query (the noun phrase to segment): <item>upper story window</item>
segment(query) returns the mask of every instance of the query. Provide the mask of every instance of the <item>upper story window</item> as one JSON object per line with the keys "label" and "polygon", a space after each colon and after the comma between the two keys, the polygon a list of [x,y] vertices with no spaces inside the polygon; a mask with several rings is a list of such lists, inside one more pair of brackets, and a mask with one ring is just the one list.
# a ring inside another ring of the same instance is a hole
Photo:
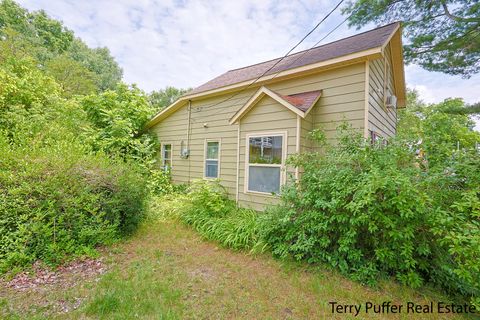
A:
{"label": "upper story window", "polygon": [[204,175],[205,178],[219,178],[219,165],[220,145],[220,141],[213,141],[207,140],[205,143],[205,152]]}
{"label": "upper story window", "polygon": [[172,165],[172,144],[162,144],[162,169],[163,167],[166,171],[167,170],[171,169]]}
{"label": "upper story window", "polygon": [[284,162],[284,150],[285,134],[259,135],[253,134],[247,136],[248,153],[247,174],[247,191],[274,194],[279,193],[282,179],[282,169]]}

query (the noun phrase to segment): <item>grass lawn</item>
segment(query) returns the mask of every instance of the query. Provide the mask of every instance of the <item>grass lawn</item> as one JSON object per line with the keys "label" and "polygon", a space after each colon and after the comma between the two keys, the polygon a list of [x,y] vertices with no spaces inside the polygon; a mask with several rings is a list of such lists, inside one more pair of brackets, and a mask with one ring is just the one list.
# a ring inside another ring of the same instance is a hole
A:
{"label": "grass lawn", "polygon": [[[221,248],[214,243],[204,241],[195,232],[173,220],[145,223],[134,237],[101,253],[109,271],[102,275],[68,286],[50,285],[31,290],[0,289],[0,319],[39,319],[48,318],[71,319],[135,319],[198,319],[352,319],[351,315],[332,315],[328,301],[334,301],[347,304],[390,301],[401,303],[412,301],[419,303],[442,300],[439,296],[427,291],[415,291],[389,281],[382,282],[378,288],[369,288],[348,280],[335,272],[316,269],[297,263],[277,261],[268,255],[254,256]],[[423,319],[449,319],[466,317],[441,315],[418,315],[408,318]],[[386,316],[361,313],[356,319],[371,318],[381,319]],[[395,319],[407,318],[407,314],[390,316]],[[59,305],[75,306],[65,311]]]}

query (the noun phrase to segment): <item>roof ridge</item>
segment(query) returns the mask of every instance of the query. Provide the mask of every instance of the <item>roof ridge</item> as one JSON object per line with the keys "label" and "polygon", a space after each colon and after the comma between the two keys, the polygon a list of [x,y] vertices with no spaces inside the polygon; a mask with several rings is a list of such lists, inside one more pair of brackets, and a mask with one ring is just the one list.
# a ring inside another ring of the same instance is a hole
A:
{"label": "roof ridge", "polygon": [[290,54],[286,56],[278,57],[273,59],[267,60],[257,63],[242,67],[231,69],[225,72],[224,74],[233,71],[235,71],[259,65],[281,59],[297,55],[314,49],[323,47],[338,42],[354,37],[356,37],[369,32],[376,31],[383,28],[390,26],[394,24],[398,24],[401,22],[397,21],[396,21],[382,26],[376,27],[372,29],[356,34],[343,38],[318,46],[306,49]]}

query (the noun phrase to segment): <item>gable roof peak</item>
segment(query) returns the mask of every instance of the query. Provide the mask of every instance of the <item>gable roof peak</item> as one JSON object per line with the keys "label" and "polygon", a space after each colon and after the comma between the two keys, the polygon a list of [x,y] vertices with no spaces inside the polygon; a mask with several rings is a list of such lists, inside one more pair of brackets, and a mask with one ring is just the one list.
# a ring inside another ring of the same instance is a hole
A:
{"label": "gable roof peak", "polygon": [[364,51],[375,48],[381,47],[388,41],[399,26],[399,22],[396,22],[367,31],[312,48],[282,57],[235,69],[230,70],[190,91],[187,95],[195,94],[224,87],[245,81],[252,80],[264,75],[265,76],[292,69],[316,63],[333,59],[355,53]]}
{"label": "gable roof peak", "polygon": [[321,95],[322,91],[318,90],[305,92],[288,95],[283,95],[271,90],[264,86],[261,86],[257,91],[237,112],[230,120],[229,123],[233,124],[237,122],[253,108],[264,96],[268,96],[294,113],[303,118],[307,115],[312,108],[319,99]]}

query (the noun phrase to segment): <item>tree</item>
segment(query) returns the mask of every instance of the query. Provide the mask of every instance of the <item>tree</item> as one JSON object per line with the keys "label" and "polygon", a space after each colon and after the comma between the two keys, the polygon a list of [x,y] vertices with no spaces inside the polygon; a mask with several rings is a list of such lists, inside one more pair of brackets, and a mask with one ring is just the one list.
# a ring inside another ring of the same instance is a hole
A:
{"label": "tree", "polygon": [[111,55],[109,49],[105,47],[90,49],[81,39],[75,38],[68,50],[67,54],[74,60],[81,64],[96,75],[95,83],[99,91],[115,90],[117,83],[121,81],[123,72],[116,61]]}
{"label": "tree", "polygon": [[360,27],[372,22],[384,24],[395,21],[403,21],[407,42],[403,49],[407,63],[415,63],[430,71],[437,71],[468,78],[480,71],[480,2],[476,0],[364,0],[354,1],[350,0],[347,7],[343,9],[343,13],[349,15],[349,25]]}
{"label": "tree", "polygon": [[[84,68],[95,75],[93,79],[97,91],[103,91],[116,88],[116,84],[122,80],[122,70],[112,56],[107,48],[89,48],[81,39],[75,38],[73,32],[67,29],[61,22],[51,18],[43,11],[29,12],[11,0],[0,0],[0,42],[12,37],[13,34],[17,41],[21,41],[30,45],[28,54],[37,60],[42,65],[49,65],[51,60],[61,59],[65,62],[64,58],[58,58],[61,55],[65,55],[79,63]],[[77,72],[79,66],[76,66]]]}
{"label": "tree", "polygon": [[74,95],[87,95],[96,91],[95,78],[95,74],[90,71],[78,62],[64,55],[56,57],[47,62],[46,67],[47,73],[54,77],[63,89],[63,95],[66,97],[71,97]]}
{"label": "tree", "polygon": [[157,91],[153,91],[150,93],[148,98],[150,103],[157,112],[164,108],[168,106],[177,100],[181,96],[191,89],[184,89],[168,86],[163,89]]}
{"label": "tree", "polygon": [[452,108],[451,110],[447,110],[446,112],[451,114],[455,114],[474,115],[480,115],[480,102],[479,102],[459,108]]}
{"label": "tree", "polygon": [[73,32],[69,30],[59,21],[52,19],[43,11],[29,12],[13,1],[9,0],[2,0],[0,3],[0,35],[4,35],[4,31],[8,29],[12,29],[31,43],[35,45],[36,49],[34,53],[38,59],[42,62],[54,55],[62,54],[71,44],[73,40]]}
{"label": "tree", "polygon": [[451,99],[445,99],[442,103],[428,105],[419,100],[417,91],[408,90],[407,99],[407,107],[399,112],[398,137],[423,150],[425,153],[429,162],[429,166],[434,166],[439,163],[443,163],[452,156],[453,153],[458,147],[470,149],[474,148],[476,143],[480,142],[480,133],[473,130],[475,124],[470,118],[468,114],[452,114],[451,110],[461,110],[466,108],[463,100],[459,98]]}
{"label": "tree", "polygon": [[91,124],[84,132],[85,141],[93,147],[94,151],[102,151],[110,155],[119,157],[125,159],[134,159],[142,163],[154,163],[154,157],[157,151],[155,137],[148,134],[140,134],[141,130],[148,119],[153,115],[154,111],[148,102],[145,93],[134,85],[129,86],[120,82],[115,90],[109,90],[99,94],[93,94],[85,97],[80,102],[87,115],[87,119]]}

